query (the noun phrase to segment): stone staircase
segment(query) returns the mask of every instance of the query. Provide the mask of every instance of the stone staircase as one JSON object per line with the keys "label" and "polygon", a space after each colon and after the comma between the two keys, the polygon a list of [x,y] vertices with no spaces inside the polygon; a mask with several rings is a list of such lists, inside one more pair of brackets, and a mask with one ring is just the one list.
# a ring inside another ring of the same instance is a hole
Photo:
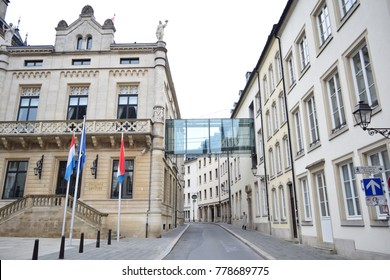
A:
{"label": "stone staircase", "polygon": [[[65,195],[28,195],[20,199],[12,202],[0,208],[0,236],[17,237],[60,237],[61,235],[64,213]],[[101,236],[107,235],[106,221],[108,214],[102,213],[77,199],[75,214],[73,236],[78,238],[83,231],[84,237],[94,239],[98,230],[101,230]],[[68,235],[71,221],[71,216],[74,199],[70,195],[67,203],[66,228],[66,235]]]}

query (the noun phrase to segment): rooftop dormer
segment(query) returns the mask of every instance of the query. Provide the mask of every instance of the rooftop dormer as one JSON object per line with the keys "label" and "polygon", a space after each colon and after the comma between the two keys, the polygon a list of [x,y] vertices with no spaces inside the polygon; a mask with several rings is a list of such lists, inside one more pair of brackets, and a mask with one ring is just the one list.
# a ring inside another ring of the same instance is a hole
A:
{"label": "rooftop dormer", "polygon": [[92,7],[88,5],[84,6],[78,19],[68,26],[66,20],[61,20],[56,27],[56,31],[55,52],[62,52],[85,51],[95,51],[108,50],[110,49],[110,45],[114,43],[114,34],[116,30],[112,20],[110,19],[105,20],[104,24],[100,25],[96,20],[94,16],[94,11]]}

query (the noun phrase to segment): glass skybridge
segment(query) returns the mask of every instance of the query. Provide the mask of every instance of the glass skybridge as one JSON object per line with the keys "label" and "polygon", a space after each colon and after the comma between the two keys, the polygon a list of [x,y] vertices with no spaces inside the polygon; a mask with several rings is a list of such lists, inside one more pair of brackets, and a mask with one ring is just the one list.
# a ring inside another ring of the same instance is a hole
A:
{"label": "glass skybridge", "polygon": [[253,155],[255,151],[255,147],[254,126],[253,119],[243,119],[184,119],[166,120],[166,134],[165,153],[170,154],[200,155],[209,154],[230,154]]}

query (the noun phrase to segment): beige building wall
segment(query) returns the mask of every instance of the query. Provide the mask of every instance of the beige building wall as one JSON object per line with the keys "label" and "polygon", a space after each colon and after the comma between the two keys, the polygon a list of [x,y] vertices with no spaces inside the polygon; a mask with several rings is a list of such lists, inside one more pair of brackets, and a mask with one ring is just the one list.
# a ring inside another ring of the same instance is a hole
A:
{"label": "beige building wall", "polygon": [[[13,162],[27,161],[24,195],[58,194],[58,183],[62,176],[59,163],[67,161],[72,130],[76,136],[76,146],[79,145],[82,119],[67,121],[70,97],[78,96],[82,91],[87,100],[86,118],[87,132],[86,160],[80,180],[80,200],[100,212],[107,214],[107,227],[116,230],[119,199],[111,198],[114,160],[118,160],[121,135],[124,134],[126,160],[134,161],[132,197],[121,199],[121,235],[128,237],[159,237],[162,232],[169,230],[183,222],[183,180],[182,171],[183,159],[176,157],[166,157],[164,152],[165,138],[165,119],[180,118],[180,112],[166,54],[166,43],[162,41],[146,44],[115,44],[114,38],[115,28],[111,20],[106,20],[102,26],[94,18],[92,6],[85,6],[79,18],[69,25],[64,21],[58,22],[55,46],[2,46],[0,53],[0,100],[0,135],[1,139],[0,154],[0,185],[1,195],[0,206],[8,205],[20,197],[6,194],[7,182],[10,173],[9,164]],[[118,115],[119,96],[125,90],[136,97],[137,113],[134,119],[119,120]],[[30,96],[38,98],[36,117],[27,123],[17,122],[21,106],[21,98]],[[44,158],[41,179],[34,175],[34,167],[43,154]],[[91,173],[90,169],[98,154],[98,166],[96,179]],[[92,44],[90,48],[86,44],[90,37]],[[83,43],[78,47],[78,40]]]}

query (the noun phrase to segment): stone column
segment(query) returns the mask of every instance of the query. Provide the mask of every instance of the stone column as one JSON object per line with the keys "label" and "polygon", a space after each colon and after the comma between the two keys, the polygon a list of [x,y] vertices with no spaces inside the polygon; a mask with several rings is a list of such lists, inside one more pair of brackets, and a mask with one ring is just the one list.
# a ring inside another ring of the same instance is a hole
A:
{"label": "stone column", "polygon": [[153,98],[154,96],[154,101],[152,121],[152,141],[151,158],[152,162],[151,167],[151,207],[149,215],[150,226],[148,232],[148,237],[160,237],[162,230],[162,206],[164,183],[164,174],[165,166],[164,162],[165,138],[165,121],[164,108],[165,110],[164,102],[165,94],[164,83],[166,75],[165,71],[166,59],[166,55],[165,42],[159,41],[156,48],[155,53],[154,87]]}

